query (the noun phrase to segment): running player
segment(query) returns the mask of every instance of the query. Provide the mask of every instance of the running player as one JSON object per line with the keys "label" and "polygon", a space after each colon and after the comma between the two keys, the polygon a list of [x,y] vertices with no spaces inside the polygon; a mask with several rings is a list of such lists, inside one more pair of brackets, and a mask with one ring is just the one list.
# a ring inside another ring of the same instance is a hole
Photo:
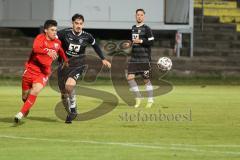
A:
{"label": "running player", "polygon": [[58,77],[58,84],[61,92],[61,96],[63,104],[68,113],[65,123],[71,123],[74,118],[75,118],[77,114],[76,105],[76,97],[74,88],[75,88],[78,79],[82,74],[85,70],[86,65],[84,60],[86,55],[85,52],[86,47],[90,44],[94,49],[97,54],[102,61],[102,64],[110,68],[111,64],[105,58],[100,48],[95,41],[94,37],[89,33],[83,30],[84,24],[84,17],[80,14],[75,14],[72,18],[72,28],[64,29],[58,32],[58,36],[62,43],[62,46],[64,50],[66,55],[69,59],[69,67],[61,69],[63,65],[59,64]]}
{"label": "running player", "polygon": [[58,56],[58,54],[63,58],[66,63],[65,62],[66,65],[68,60],[64,53],[63,49],[61,47],[61,41],[60,41],[56,38],[57,30],[57,22],[54,20],[47,20],[44,24],[44,33],[39,34],[35,39],[33,43],[33,46],[31,54],[29,59],[26,63],[25,66],[25,70],[22,77],[22,99],[24,103],[19,113],[18,112],[14,119],[15,123],[18,123],[25,116],[27,116],[28,112],[35,102],[37,96],[44,87],[46,85],[48,78],[51,73],[51,67],[52,61],[56,59]]}
{"label": "running player", "polygon": [[142,97],[139,91],[138,85],[137,84],[135,80],[135,76],[137,75],[141,75],[145,84],[146,90],[148,93],[148,102],[146,107],[149,108],[151,107],[154,101],[153,100],[153,87],[150,80],[150,72],[151,68],[150,64],[151,60],[151,47],[153,44],[154,38],[151,29],[145,23],[144,25],[145,11],[142,9],[137,9],[136,12],[136,22],[137,24],[132,27],[132,53],[131,58],[128,65],[128,74],[127,78],[129,85],[131,89],[135,94],[136,98],[136,103],[134,107],[136,108],[140,106],[141,101]]}

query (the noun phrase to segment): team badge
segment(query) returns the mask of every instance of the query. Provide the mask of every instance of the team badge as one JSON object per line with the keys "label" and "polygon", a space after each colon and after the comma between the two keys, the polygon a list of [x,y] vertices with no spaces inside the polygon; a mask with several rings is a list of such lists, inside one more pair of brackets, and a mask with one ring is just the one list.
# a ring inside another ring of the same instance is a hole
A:
{"label": "team badge", "polygon": [[79,43],[82,44],[83,40],[81,39],[79,39]]}
{"label": "team badge", "polygon": [[59,44],[58,43],[54,43],[54,46],[57,50],[59,48]]}

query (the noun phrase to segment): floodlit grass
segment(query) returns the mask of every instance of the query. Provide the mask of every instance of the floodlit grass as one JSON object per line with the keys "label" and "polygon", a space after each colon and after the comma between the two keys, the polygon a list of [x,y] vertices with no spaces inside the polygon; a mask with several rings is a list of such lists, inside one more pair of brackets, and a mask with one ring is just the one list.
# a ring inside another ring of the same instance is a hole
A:
{"label": "floodlit grass", "polygon": [[[96,119],[88,121],[75,121],[69,125],[58,119],[55,114],[54,110],[55,106],[60,100],[60,95],[49,87],[45,88],[38,98],[28,117],[24,119],[22,124],[17,126],[13,126],[13,117],[19,110],[22,104],[21,99],[21,86],[0,86],[0,160],[7,160],[13,159],[24,160],[32,159],[37,160],[61,160],[65,159],[78,160],[101,160],[119,160],[134,159],[139,160],[154,159],[161,159],[168,160],[172,159],[197,160],[209,160],[216,159],[221,160],[232,159],[230,160],[239,159],[240,155],[240,141],[239,137],[240,129],[240,121],[239,117],[240,109],[240,86],[196,85],[186,86],[188,85],[175,86],[172,92],[162,96],[156,97],[154,106],[150,109],[144,108],[146,101],[145,99],[140,108],[134,109],[128,106],[119,98],[119,104],[113,111]],[[102,100],[77,95],[79,112],[84,112],[95,108]],[[104,85],[88,86],[99,90],[103,90],[115,94],[114,88],[109,84]],[[156,119],[145,118],[151,114],[159,115],[164,114],[170,118],[163,117]],[[183,116],[180,119],[170,117],[176,115]]]}

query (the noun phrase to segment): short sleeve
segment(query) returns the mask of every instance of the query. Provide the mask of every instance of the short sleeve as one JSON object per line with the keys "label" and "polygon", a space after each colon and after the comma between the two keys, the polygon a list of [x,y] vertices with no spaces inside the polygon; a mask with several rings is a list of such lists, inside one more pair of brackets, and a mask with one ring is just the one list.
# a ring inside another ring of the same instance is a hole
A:
{"label": "short sleeve", "polygon": [[88,40],[89,44],[94,45],[95,43],[95,39],[89,32],[88,35]]}
{"label": "short sleeve", "polygon": [[146,29],[146,36],[148,37],[146,37],[148,41],[150,41],[154,40],[154,37],[151,29],[149,29],[151,28],[147,26]]}

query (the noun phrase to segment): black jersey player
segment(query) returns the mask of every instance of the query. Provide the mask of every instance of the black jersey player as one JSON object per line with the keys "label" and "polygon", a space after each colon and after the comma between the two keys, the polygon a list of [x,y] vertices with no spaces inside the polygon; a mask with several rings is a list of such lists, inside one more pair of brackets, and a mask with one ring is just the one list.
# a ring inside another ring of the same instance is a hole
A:
{"label": "black jersey player", "polygon": [[58,37],[62,43],[63,48],[65,53],[69,60],[69,67],[63,67],[60,63],[58,71],[58,84],[61,92],[61,96],[64,107],[69,111],[69,113],[66,119],[66,123],[71,123],[72,119],[77,115],[76,106],[76,97],[74,89],[76,85],[78,79],[85,70],[85,50],[87,45],[91,45],[102,61],[103,65],[104,65],[110,68],[111,64],[105,58],[100,48],[96,43],[94,38],[91,34],[86,32],[83,30],[84,22],[84,17],[80,14],[75,14],[72,18],[72,28],[63,29],[58,32]]}
{"label": "black jersey player", "polygon": [[137,9],[136,12],[136,22],[137,24],[132,27],[132,54],[128,64],[128,74],[127,79],[131,89],[136,95],[136,103],[134,107],[136,108],[140,106],[140,103],[142,98],[137,84],[135,80],[135,76],[137,75],[141,75],[145,84],[146,90],[148,93],[148,102],[146,107],[149,108],[152,106],[153,102],[153,88],[150,79],[150,74],[151,68],[150,64],[151,60],[151,47],[153,44],[154,38],[151,29],[145,24],[144,23],[145,11],[142,9]]}

